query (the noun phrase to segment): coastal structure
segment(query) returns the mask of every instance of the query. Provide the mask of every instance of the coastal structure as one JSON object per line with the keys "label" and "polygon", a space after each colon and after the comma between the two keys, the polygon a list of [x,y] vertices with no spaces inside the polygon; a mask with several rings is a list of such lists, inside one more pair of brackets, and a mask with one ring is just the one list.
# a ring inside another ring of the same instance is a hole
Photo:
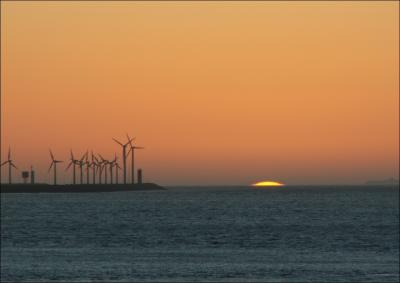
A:
{"label": "coastal structure", "polygon": [[31,185],[35,184],[35,173],[33,169],[33,166],[31,166],[30,177],[30,181]]}
{"label": "coastal structure", "polygon": [[138,185],[140,185],[142,184],[142,169],[138,169],[138,183],[137,181]]}
{"label": "coastal structure", "polygon": [[[135,183],[135,157],[134,153],[135,149],[145,149],[133,144],[134,138],[130,138],[127,134],[128,141],[124,143],[114,139],[113,140],[122,146],[122,155],[124,175],[123,184],[119,184],[119,171],[122,169],[118,162],[118,156],[114,152],[114,159],[108,160],[99,153],[97,155],[90,150],[91,158],[89,158],[89,150],[87,150],[80,159],[76,159],[72,150],[68,153],[70,154],[68,166],[65,168],[65,172],[72,168],[72,184],[58,184],[57,173],[57,165],[64,161],[56,159],[51,149],[49,151],[51,162],[48,172],[53,174],[53,184],[36,183],[35,178],[35,173],[31,164],[30,170],[21,171],[23,183],[12,184],[12,168],[17,169],[11,158],[11,151],[9,148],[8,159],[1,164],[1,166],[8,164],[9,168],[9,180],[8,184],[2,184],[1,189],[1,193],[18,192],[23,192],[27,193],[32,192],[106,192],[119,191],[146,190],[165,189],[156,184],[143,182],[142,169],[137,169],[137,183]],[[127,185],[127,172],[126,160],[129,155],[131,156],[131,182]],[[79,166],[80,179],[77,183],[77,166]],[[125,149],[129,145],[129,152]],[[98,182],[95,181],[98,176]],[[92,176],[92,184],[90,181]]]}
{"label": "coastal structure", "polygon": [[29,171],[22,171],[22,175],[21,173],[23,180],[24,184],[28,184],[27,183],[29,176]]}

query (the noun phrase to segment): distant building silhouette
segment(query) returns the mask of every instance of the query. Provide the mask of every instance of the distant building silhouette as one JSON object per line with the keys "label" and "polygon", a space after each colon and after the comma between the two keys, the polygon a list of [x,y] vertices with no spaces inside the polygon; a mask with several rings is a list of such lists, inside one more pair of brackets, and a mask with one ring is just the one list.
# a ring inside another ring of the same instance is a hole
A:
{"label": "distant building silhouette", "polygon": [[22,171],[22,176],[24,184],[28,184],[27,183],[29,177],[29,173],[31,172],[27,171]]}

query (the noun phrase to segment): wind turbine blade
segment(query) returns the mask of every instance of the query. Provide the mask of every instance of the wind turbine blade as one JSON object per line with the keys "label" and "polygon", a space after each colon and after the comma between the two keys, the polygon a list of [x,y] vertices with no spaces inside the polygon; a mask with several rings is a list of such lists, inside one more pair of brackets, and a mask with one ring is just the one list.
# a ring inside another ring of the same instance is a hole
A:
{"label": "wind turbine blade", "polygon": [[82,162],[86,155],[85,153],[79,161]]}
{"label": "wind turbine blade", "polygon": [[53,160],[48,170],[49,173],[53,165],[54,161]]}
{"label": "wind turbine blade", "polygon": [[126,156],[128,156],[131,151],[132,151],[133,147],[130,147],[129,151],[126,153]]}
{"label": "wind turbine blade", "polygon": [[10,161],[10,165],[16,169],[19,169],[11,162]]}
{"label": "wind turbine blade", "polygon": [[8,160],[12,159],[11,158],[11,150],[9,146],[8,156]]}
{"label": "wind turbine blade", "polygon": [[126,135],[128,139],[128,142],[132,148],[132,145],[133,147],[132,142],[135,138],[135,137],[131,139],[127,133]]}
{"label": "wind turbine blade", "polygon": [[144,149],[144,147],[135,147],[135,149]]}
{"label": "wind turbine blade", "polygon": [[72,160],[66,168],[65,171],[66,171],[70,168],[73,163],[73,162]]}
{"label": "wind turbine blade", "polygon": [[54,160],[54,157],[51,150],[49,150],[50,154],[52,160]]}
{"label": "wind turbine blade", "polygon": [[123,146],[123,144],[117,140],[113,138],[112,137],[113,140],[122,146]]}
{"label": "wind turbine blade", "polygon": [[75,160],[74,159],[73,153],[71,148],[70,152],[71,160]]}
{"label": "wind turbine blade", "polygon": [[4,162],[0,165],[0,167],[8,163],[10,161],[8,160]]}

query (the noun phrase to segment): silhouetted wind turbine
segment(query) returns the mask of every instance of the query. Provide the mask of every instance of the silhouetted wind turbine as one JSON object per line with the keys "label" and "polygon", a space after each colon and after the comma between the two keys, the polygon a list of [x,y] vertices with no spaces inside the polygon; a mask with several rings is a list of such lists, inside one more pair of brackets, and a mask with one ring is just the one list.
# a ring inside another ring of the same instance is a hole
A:
{"label": "silhouetted wind turbine", "polygon": [[115,162],[116,170],[116,184],[120,183],[118,181],[119,170],[121,170],[121,168],[118,163],[119,162]]}
{"label": "silhouetted wind turbine", "polygon": [[89,183],[89,169],[91,165],[91,164],[88,160],[88,150],[86,153],[85,163],[86,165],[86,180],[88,185]]}
{"label": "silhouetted wind turbine", "polygon": [[117,161],[118,159],[117,155],[115,152],[115,156],[113,161],[112,162],[115,168],[115,180],[116,182],[114,183],[118,184],[118,178],[119,172],[118,172],[121,168],[118,163]]}
{"label": "silhouetted wind turbine", "polygon": [[78,162],[78,163],[80,170],[80,184],[83,184],[83,165],[86,163],[82,160],[84,160],[86,155],[87,155],[87,151]]}
{"label": "silhouetted wind turbine", "polygon": [[126,184],[126,148],[131,141],[132,140],[128,140],[128,142],[124,144],[123,144],[117,140],[113,138],[114,141],[120,145],[121,145],[122,149],[123,165],[123,170],[124,184]]}
{"label": "silhouetted wind turbine", "polygon": [[128,155],[130,151],[131,155],[131,183],[134,184],[134,174],[135,170],[134,163],[134,150],[137,149],[144,149],[144,147],[139,147],[135,146],[132,144],[132,140],[136,138],[130,139],[129,135],[127,135],[128,141],[129,139],[130,149],[128,153]]}
{"label": "silhouetted wind turbine", "polygon": [[72,164],[73,166],[73,183],[75,186],[76,182],[76,165],[79,165],[79,160],[76,160],[74,157],[72,150],[70,150],[70,160],[71,160],[69,164],[66,169],[66,172],[71,166]]}
{"label": "silhouetted wind turbine", "polygon": [[113,183],[113,167],[115,166],[117,158],[116,153],[114,159],[115,160],[113,160],[109,162],[110,168],[109,166],[110,172],[110,181],[112,185]]}
{"label": "silhouetted wind turbine", "polygon": [[[98,165],[100,169],[99,180],[100,183],[104,182],[102,180],[103,178],[102,177],[104,172],[107,173],[106,170],[106,164],[105,159],[104,161],[100,156],[99,154],[99,158],[103,160],[100,161],[95,156]],[[106,175],[104,179],[104,180],[106,184],[107,179]]]}
{"label": "silhouetted wind turbine", "polygon": [[57,172],[56,167],[57,163],[60,163],[64,161],[56,160],[55,159],[53,155],[51,150],[49,150],[52,161],[48,171],[49,173],[54,164],[54,185],[58,184],[57,183],[57,174],[56,176]]}
{"label": "silhouetted wind turbine", "polygon": [[94,156],[94,157],[97,167],[99,171],[98,177],[99,175],[99,181],[98,179],[99,184],[102,184],[102,176],[103,166],[102,162],[99,161],[95,155]]}
{"label": "silhouetted wind turbine", "polygon": [[97,183],[96,182],[96,168],[98,168],[97,164],[94,159],[93,151],[91,151],[91,161],[93,180],[93,184]]}
{"label": "silhouetted wind turbine", "polygon": [[103,166],[104,166],[105,180],[105,184],[109,183],[108,182],[108,177],[107,164],[110,164],[110,162],[104,158],[99,154],[100,159],[101,158]]}
{"label": "silhouetted wind turbine", "polygon": [[12,182],[12,168],[13,166],[16,170],[17,168],[13,162],[11,158],[11,151],[9,147],[8,156],[8,160],[4,162],[0,165],[0,167],[6,164],[10,165],[9,166],[9,184],[13,183]]}

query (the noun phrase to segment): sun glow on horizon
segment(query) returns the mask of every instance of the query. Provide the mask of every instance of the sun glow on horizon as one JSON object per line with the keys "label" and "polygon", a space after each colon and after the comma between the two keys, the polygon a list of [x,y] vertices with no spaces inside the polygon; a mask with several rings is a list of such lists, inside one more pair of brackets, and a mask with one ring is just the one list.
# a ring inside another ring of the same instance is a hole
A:
{"label": "sun glow on horizon", "polygon": [[263,186],[284,186],[284,184],[279,182],[271,181],[260,181],[262,182],[258,182],[251,185],[254,186],[258,186],[256,187]]}

